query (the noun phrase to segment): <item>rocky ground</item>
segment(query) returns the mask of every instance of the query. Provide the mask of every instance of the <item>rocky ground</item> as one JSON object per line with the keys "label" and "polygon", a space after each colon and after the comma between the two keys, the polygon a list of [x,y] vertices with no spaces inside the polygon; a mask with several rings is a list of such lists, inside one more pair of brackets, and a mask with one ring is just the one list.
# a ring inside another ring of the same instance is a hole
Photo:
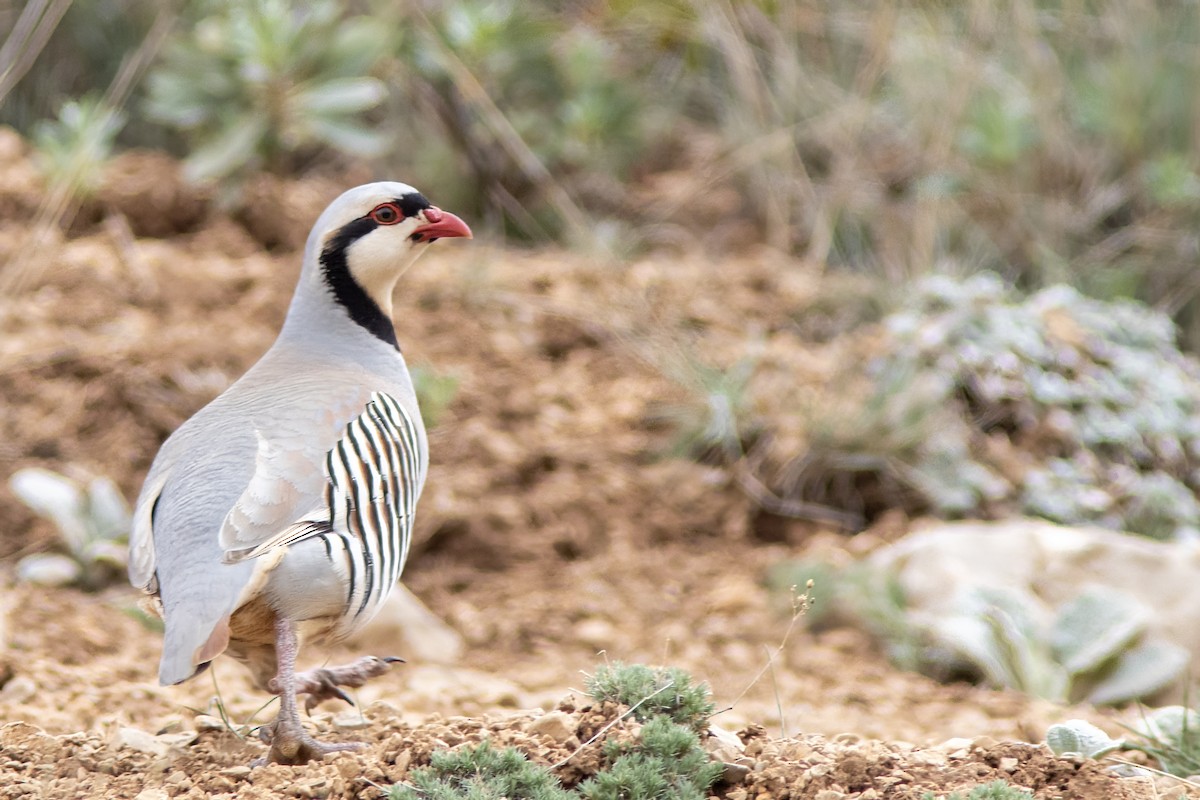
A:
{"label": "rocky ground", "polygon": [[[396,328],[409,363],[457,378],[457,389],[431,433],[432,466],[405,581],[415,594],[464,637],[465,652],[450,666],[415,657],[356,693],[360,711],[326,703],[311,718],[321,737],[365,742],[365,749],[302,767],[249,767],[265,748],[241,728],[273,713],[236,664],[224,663],[187,686],[162,688],[154,682],[160,637],[131,611],[138,598],[119,583],[95,593],[19,585],[11,569],[20,556],[55,546],[55,532],[0,487],[0,569],[4,578],[0,685],[0,797],[74,798],[259,797],[377,797],[440,748],[483,739],[518,747],[572,786],[600,767],[599,744],[582,745],[620,710],[591,706],[582,690],[585,672],[611,660],[680,666],[710,685],[719,711],[713,722],[739,736],[719,754],[746,767],[712,790],[719,798],[924,798],[1002,778],[1046,798],[1145,798],[1178,796],[1182,790],[1147,778],[1117,779],[1098,764],[1056,759],[1038,745],[1049,723],[1082,716],[1118,733],[1116,719],[1090,708],[1060,708],[1013,693],[938,683],[893,669],[862,633],[844,628],[812,632],[762,580],[771,564],[816,549],[854,555],[904,533],[909,522],[892,516],[855,538],[759,512],[721,469],[663,455],[672,445],[670,418],[697,403],[695,360],[726,365],[747,354],[793,375],[796,399],[814,392],[856,345],[806,335],[805,314],[819,314],[820,271],[758,252],[733,260],[672,253],[622,263],[559,253],[499,249],[482,240],[440,245],[404,279],[397,293]],[[296,247],[316,213],[348,179],[289,183],[261,180],[253,212],[227,218],[178,180],[174,163],[150,154],[125,155],[68,230],[33,239],[41,188],[19,141],[0,136],[0,264],[21,263],[22,284],[0,300],[0,479],[22,465],[111,476],[132,499],[160,440],[236,377],[272,342],[298,271]],[[303,653],[304,664],[336,663],[355,654],[346,649]],[[396,642],[373,641],[373,649],[393,651]]]}

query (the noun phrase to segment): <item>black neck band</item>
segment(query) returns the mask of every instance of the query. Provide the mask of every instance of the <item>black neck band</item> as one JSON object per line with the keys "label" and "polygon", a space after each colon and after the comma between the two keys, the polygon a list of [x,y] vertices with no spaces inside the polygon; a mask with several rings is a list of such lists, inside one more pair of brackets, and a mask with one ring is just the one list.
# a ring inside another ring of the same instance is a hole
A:
{"label": "black neck band", "polygon": [[343,227],[329,240],[319,258],[325,282],[329,287],[336,301],[345,308],[352,320],[378,338],[400,350],[392,321],[354,279],[349,270],[347,256],[348,249],[354,242],[373,231],[379,225],[367,216],[354,220]]}

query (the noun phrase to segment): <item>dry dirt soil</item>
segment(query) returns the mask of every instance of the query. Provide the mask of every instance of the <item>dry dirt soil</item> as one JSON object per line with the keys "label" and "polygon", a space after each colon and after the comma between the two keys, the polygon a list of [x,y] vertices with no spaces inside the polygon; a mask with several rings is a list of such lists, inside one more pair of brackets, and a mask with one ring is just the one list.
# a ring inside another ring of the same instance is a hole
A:
{"label": "dry dirt soil", "polygon": [[[465,655],[451,667],[411,659],[357,692],[360,711],[327,702],[310,718],[320,737],[365,742],[365,749],[301,767],[249,767],[265,748],[238,728],[273,713],[236,664],[225,663],[184,687],[157,686],[158,635],[129,612],[138,598],[119,581],[99,592],[36,588],[15,582],[12,568],[19,556],[57,547],[54,531],[0,488],[0,608],[8,617],[0,659],[0,798],[378,797],[439,749],[482,740],[514,745],[573,786],[603,764],[599,743],[582,744],[620,711],[590,705],[582,689],[585,673],[608,660],[680,666],[710,685],[720,712],[713,721],[741,739],[723,755],[750,768],[711,790],[718,798],[923,798],[1003,779],[1045,798],[1152,798],[1180,794],[1147,778],[1117,779],[1097,763],[1056,759],[1038,744],[1049,723],[1080,715],[1118,733],[1114,719],[1091,708],[1060,708],[1010,692],[939,683],[893,669],[863,634],[844,628],[812,633],[762,581],[770,565],[814,550],[853,555],[902,533],[908,522],[895,518],[853,538],[759,513],[722,469],[664,455],[674,436],[663,417],[694,402],[692,360],[728,365],[751,349],[760,363],[789,365],[797,395],[821,384],[846,351],[805,339],[799,323],[819,291],[818,271],[752,251],[735,260],[668,254],[623,261],[499,248],[482,237],[472,243],[439,243],[397,290],[396,329],[409,362],[458,379],[458,390],[431,432],[432,468],[420,509],[418,539],[404,577],[409,588],[466,639]],[[159,443],[175,426],[228,385],[271,344],[298,271],[297,246],[323,204],[361,175],[287,183],[265,178],[252,184],[253,210],[229,217],[180,181],[176,164],[152,153],[122,155],[99,194],[67,224],[43,232],[35,221],[44,192],[20,141],[0,130],[0,277],[19,264],[22,286],[0,300],[0,480],[24,465],[111,476],[132,499]],[[356,654],[337,649],[302,653],[303,664],[334,663]]]}

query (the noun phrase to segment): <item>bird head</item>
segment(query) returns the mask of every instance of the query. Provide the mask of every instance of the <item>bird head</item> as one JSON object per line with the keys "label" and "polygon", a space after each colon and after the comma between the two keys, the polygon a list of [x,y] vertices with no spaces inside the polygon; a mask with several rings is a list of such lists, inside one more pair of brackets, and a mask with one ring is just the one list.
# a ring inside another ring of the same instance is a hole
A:
{"label": "bird head", "polygon": [[471,238],[472,234],[466,223],[457,216],[434,206],[413,187],[397,182],[378,182],[350,189],[334,200],[317,221],[310,236],[306,253],[306,269],[317,273],[306,277],[310,280],[320,280],[355,317],[355,306],[370,301],[389,318],[391,314],[391,294],[397,279],[427,248],[427,244],[442,238]]}

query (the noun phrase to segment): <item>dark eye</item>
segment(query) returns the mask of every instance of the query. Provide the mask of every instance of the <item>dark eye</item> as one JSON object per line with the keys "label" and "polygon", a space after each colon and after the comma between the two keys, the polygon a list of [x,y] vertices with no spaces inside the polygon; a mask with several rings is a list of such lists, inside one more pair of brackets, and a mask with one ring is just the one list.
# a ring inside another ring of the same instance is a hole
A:
{"label": "dark eye", "polygon": [[397,206],[393,203],[385,203],[378,206],[370,212],[370,218],[379,224],[384,225],[392,225],[398,223],[403,217]]}

